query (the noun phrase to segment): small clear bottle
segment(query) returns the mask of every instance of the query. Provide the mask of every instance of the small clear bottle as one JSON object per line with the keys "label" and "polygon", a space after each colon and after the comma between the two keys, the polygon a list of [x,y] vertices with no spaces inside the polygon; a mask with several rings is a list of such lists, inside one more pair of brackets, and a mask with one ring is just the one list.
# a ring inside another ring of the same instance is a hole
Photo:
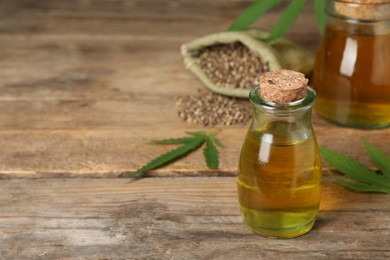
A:
{"label": "small clear bottle", "polygon": [[321,190],[321,181],[322,177],[321,162],[316,137],[311,124],[311,111],[316,99],[316,93],[311,88],[307,88],[307,94],[303,99],[287,103],[276,103],[265,100],[259,93],[259,86],[250,91],[250,100],[253,106],[254,114],[253,120],[244,142],[240,156],[237,181],[239,204],[244,223],[256,233],[263,236],[278,238],[292,238],[308,232],[312,227],[319,209]]}
{"label": "small clear bottle", "polygon": [[317,93],[318,97],[315,110],[325,119],[339,125],[358,128],[377,128],[390,126],[390,0],[332,0],[327,2],[327,24],[324,35],[317,53],[316,63],[313,76],[313,86]]}

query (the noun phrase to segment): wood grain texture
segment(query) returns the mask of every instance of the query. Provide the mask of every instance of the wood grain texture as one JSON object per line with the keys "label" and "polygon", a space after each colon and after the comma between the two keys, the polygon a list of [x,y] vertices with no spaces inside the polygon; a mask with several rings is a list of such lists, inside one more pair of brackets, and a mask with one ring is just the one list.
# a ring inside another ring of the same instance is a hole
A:
{"label": "wood grain texture", "polygon": [[[125,176],[170,147],[150,144],[149,139],[175,137],[204,127],[181,122],[175,113],[175,96],[194,94],[204,86],[183,66],[179,51],[181,44],[203,35],[225,30],[236,15],[253,1],[238,0],[153,0],[148,1],[102,0],[59,1],[55,0],[2,0],[0,6],[0,259],[271,259],[390,259],[390,210],[389,195],[355,193],[336,184],[326,176],[320,214],[313,230],[306,235],[292,240],[272,240],[253,235],[241,222],[237,201],[235,178],[238,156],[248,126],[221,127],[222,131],[218,136],[225,147],[221,152],[220,170],[206,170],[201,150],[173,164],[149,173],[153,177],[134,181],[128,179],[103,177]],[[390,154],[390,129],[368,131],[340,128],[327,123],[314,114],[313,121],[320,144],[349,154],[373,167],[359,140],[361,136]],[[315,52],[319,40],[311,0],[309,4],[287,37]],[[271,29],[282,8],[276,8],[255,25]],[[81,178],[58,178],[54,177],[85,177]]]}
{"label": "wood grain texture", "polygon": [[340,186],[327,177],[324,178],[324,188],[318,220],[313,230],[304,236],[288,240],[277,240],[264,238],[254,235],[241,222],[237,201],[235,177],[181,177],[179,178],[148,178],[133,182],[123,179],[80,179],[0,180],[1,191],[0,198],[0,258],[5,259],[60,259],[211,259],[257,259],[261,258],[318,259],[384,259],[390,257],[390,195],[356,193]]}
{"label": "wood grain texture", "polygon": [[[179,51],[180,44],[209,33],[225,30],[233,19],[250,1],[167,1],[102,1],[98,0],[84,1],[25,0],[17,1],[6,0],[1,2],[0,35],[0,148],[0,178],[25,178],[94,176],[98,177],[121,176],[133,171],[170,147],[150,144],[146,138],[164,138],[182,136],[185,131],[202,129],[202,126],[184,123],[177,117],[175,109],[175,96],[180,95],[190,95],[205,87],[183,66]],[[205,165],[200,151],[172,165],[150,173],[151,176],[214,175],[235,175],[238,157],[248,125],[243,126],[223,127],[219,137],[226,148],[221,150],[221,168],[217,171],[208,171]],[[314,113],[313,122],[320,144],[349,154],[373,167],[359,140],[361,135],[390,155],[390,129],[368,131],[340,128],[325,122]],[[312,50],[316,49],[319,37],[310,3],[287,37]],[[281,9],[277,8],[256,25],[269,29],[277,19]]]}

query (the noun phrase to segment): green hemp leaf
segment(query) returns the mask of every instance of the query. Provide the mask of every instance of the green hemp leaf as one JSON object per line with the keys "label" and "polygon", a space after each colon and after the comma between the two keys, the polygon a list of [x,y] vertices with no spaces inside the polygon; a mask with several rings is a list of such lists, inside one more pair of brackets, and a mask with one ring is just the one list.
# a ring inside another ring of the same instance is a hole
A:
{"label": "green hemp leaf", "polygon": [[245,29],[252,24],[261,16],[268,11],[274,7],[282,3],[284,0],[258,0],[253,4],[251,5],[242,12],[233,22],[228,29],[230,31],[236,31]]}
{"label": "green hemp leaf", "polygon": [[155,169],[161,166],[174,161],[191,152],[202,146],[204,144],[206,144],[204,148],[203,152],[207,166],[211,169],[215,169],[219,167],[219,158],[218,151],[216,146],[223,147],[219,140],[215,137],[215,133],[209,133],[205,131],[201,130],[196,132],[186,132],[190,137],[175,138],[171,139],[157,140],[153,143],[162,144],[182,144],[182,145],[164,154],[159,156],[140,168],[130,175],[132,177],[145,172],[149,170]]}
{"label": "green hemp leaf", "polygon": [[317,23],[319,29],[322,35],[324,32],[326,20],[325,12],[326,6],[326,1],[324,0],[314,0],[314,7]]}
{"label": "green hemp leaf", "polygon": [[361,138],[361,140],[370,156],[372,161],[378,166],[381,171],[379,174],[376,172],[371,170],[367,167],[349,156],[331,150],[323,147],[320,148],[321,155],[328,161],[330,165],[343,174],[345,178],[340,178],[329,171],[333,179],[339,183],[356,191],[363,192],[375,192],[390,193],[390,158],[381,151],[368,143],[365,139]]}
{"label": "green hemp leaf", "polygon": [[[257,0],[238,15],[232,23],[228,29],[228,31],[238,31],[243,30],[247,28],[258,20],[263,15],[269,11],[273,8],[282,4],[282,3],[286,4],[286,8],[281,14],[276,24],[271,31],[270,35],[264,40],[268,41],[272,41],[276,40],[284,35],[296,21],[299,16],[302,12],[307,2],[306,0],[295,0],[291,1],[283,0]],[[316,16],[317,24],[320,32],[323,33],[325,25],[325,16],[326,0],[314,0],[314,12]]]}
{"label": "green hemp leaf", "polygon": [[284,35],[295,22],[300,14],[305,5],[306,1],[307,0],[295,0],[290,3],[288,7],[284,10],[275,26],[273,28],[270,34],[265,40],[268,41],[273,41],[279,38]]}

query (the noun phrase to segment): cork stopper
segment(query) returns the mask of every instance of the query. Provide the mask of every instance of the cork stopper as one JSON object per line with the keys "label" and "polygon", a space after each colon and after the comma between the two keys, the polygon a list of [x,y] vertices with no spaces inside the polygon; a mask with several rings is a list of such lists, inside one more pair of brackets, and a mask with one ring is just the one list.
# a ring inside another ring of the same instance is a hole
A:
{"label": "cork stopper", "polygon": [[264,73],[259,77],[260,93],[264,100],[273,102],[278,103],[287,103],[299,100],[305,97],[307,93],[307,87],[308,81],[302,73],[289,70],[278,70]]}
{"label": "cork stopper", "polygon": [[390,0],[345,0],[341,1],[334,1],[334,8],[337,13],[341,15],[352,19],[361,20],[386,20],[390,19]]}

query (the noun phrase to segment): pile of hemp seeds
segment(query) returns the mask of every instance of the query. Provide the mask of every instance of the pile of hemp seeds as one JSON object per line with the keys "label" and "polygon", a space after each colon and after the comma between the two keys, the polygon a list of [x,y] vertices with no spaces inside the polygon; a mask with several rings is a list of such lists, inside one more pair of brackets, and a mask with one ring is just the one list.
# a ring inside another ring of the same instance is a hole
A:
{"label": "pile of hemp seeds", "polygon": [[[214,84],[221,87],[232,88],[251,88],[257,83],[256,81],[259,75],[270,70],[268,62],[263,63],[261,59],[240,42],[236,42],[229,44],[217,44],[205,47],[199,50],[199,64],[201,68]],[[180,118],[185,121],[190,123],[201,124],[204,126],[227,125],[244,124],[251,118],[251,108],[248,100],[241,100],[217,94],[211,92],[207,93],[198,92],[198,95],[177,97],[176,104],[176,109]]]}
{"label": "pile of hemp seeds", "polygon": [[183,120],[190,123],[201,124],[204,126],[226,125],[245,124],[251,117],[251,108],[249,102],[246,100],[238,100],[217,94],[209,92],[207,93],[200,93],[195,96],[185,96],[177,97],[176,103],[176,107],[179,117]]}

